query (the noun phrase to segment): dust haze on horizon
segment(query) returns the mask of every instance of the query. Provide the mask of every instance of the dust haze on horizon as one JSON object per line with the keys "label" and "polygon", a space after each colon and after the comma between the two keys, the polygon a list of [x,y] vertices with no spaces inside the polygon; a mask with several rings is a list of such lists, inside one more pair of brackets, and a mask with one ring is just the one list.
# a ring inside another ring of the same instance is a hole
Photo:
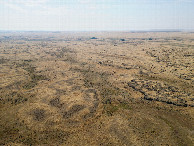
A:
{"label": "dust haze on horizon", "polygon": [[194,0],[141,0],[137,1],[127,0],[84,0],[73,0],[69,1],[63,0],[57,0],[53,1],[49,0],[0,0],[0,30],[41,31],[117,31],[156,30],[194,30]]}

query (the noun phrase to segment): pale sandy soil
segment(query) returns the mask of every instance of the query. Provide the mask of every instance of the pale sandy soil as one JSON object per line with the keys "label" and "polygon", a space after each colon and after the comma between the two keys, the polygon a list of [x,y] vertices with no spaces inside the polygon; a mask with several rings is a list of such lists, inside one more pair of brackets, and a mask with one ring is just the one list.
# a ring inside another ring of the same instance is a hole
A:
{"label": "pale sandy soil", "polygon": [[[15,33],[0,33],[0,145],[112,145],[176,145],[193,145],[194,141],[194,61],[194,33],[184,32],[154,32],[140,33],[118,32],[62,32],[58,33],[46,32],[20,32]],[[98,39],[90,39],[95,36]]]}

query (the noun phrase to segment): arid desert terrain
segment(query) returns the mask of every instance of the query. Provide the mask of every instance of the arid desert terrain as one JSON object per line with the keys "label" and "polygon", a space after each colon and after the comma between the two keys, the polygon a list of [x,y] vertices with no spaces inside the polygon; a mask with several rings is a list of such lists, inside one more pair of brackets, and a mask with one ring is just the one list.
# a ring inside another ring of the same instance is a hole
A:
{"label": "arid desert terrain", "polygon": [[165,145],[176,146],[190,146],[194,145],[194,33],[190,32],[0,32],[0,145],[73,145],[82,146],[91,145],[128,146],[132,145],[139,146]]}

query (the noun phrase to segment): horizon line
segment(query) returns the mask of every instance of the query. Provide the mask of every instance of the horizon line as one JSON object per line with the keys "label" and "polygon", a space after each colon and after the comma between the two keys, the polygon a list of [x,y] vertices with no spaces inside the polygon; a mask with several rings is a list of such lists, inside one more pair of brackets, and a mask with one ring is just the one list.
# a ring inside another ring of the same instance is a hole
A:
{"label": "horizon line", "polygon": [[143,30],[0,30],[0,32],[190,32],[194,31],[194,29],[147,29]]}

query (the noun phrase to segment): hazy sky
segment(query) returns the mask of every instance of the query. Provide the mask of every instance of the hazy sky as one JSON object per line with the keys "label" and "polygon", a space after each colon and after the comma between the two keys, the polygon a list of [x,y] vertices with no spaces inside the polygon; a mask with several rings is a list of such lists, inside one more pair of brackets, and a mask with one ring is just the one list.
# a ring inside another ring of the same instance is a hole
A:
{"label": "hazy sky", "polygon": [[0,30],[38,30],[61,31],[84,31],[117,30],[119,31],[134,30],[167,29],[194,29],[194,0],[0,0]]}

